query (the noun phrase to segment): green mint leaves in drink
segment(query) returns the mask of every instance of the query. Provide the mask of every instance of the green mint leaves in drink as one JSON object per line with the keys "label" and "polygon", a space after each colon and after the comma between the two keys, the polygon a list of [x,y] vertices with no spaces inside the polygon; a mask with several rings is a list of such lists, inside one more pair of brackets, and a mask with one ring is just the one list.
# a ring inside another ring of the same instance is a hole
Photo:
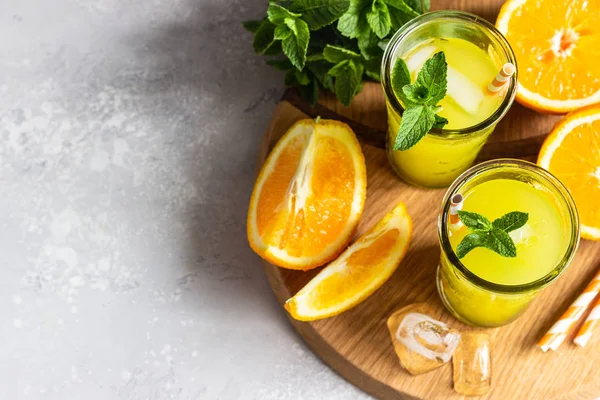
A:
{"label": "green mint leaves in drink", "polygon": [[394,150],[407,150],[419,142],[431,128],[442,128],[448,123],[447,119],[437,115],[440,107],[436,104],[443,99],[446,94],[447,84],[447,65],[444,52],[438,52],[425,62],[418,75],[415,83],[411,83],[410,73],[405,62],[400,58],[396,61],[392,73],[392,89],[405,108],[394,145]]}
{"label": "green mint leaves in drink", "polygon": [[517,256],[515,243],[508,233],[522,227],[528,222],[528,213],[516,211],[510,212],[499,218],[491,222],[484,216],[473,212],[462,211],[458,211],[458,215],[461,222],[473,232],[465,236],[456,249],[456,255],[460,259],[467,255],[470,251],[478,247],[483,247],[493,251],[504,257],[509,257],[513,258]]}

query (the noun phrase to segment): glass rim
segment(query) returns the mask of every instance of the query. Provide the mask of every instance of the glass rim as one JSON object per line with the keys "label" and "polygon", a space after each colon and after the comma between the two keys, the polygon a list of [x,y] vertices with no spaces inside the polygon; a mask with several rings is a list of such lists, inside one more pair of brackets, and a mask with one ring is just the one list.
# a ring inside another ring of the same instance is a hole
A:
{"label": "glass rim", "polygon": [[[486,290],[498,293],[524,293],[543,288],[559,277],[571,263],[574,257],[580,241],[580,225],[579,218],[575,203],[567,188],[552,174],[546,170],[528,161],[506,158],[487,161],[470,168],[458,177],[449,188],[444,196],[438,218],[438,235],[441,247],[451,265],[472,283]],[[451,199],[468,181],[489,171],[507,166],[517,169],[525,169],[537,178],[542,178],[541,182],[552,189],[555,194],[563,198],[567,206],[568,215],[571,228],[570,242],[563,256],[556,264],[554,268],[541,278],[524,284],[512,285],[499,284],[484,279],[467,269],[458,258],[452,248],[447,234]]]}
{"label": "glass rim", "polygon": [[508,84],[508,90],[502,102],[494,112],[489,117],[475,125],[459,129],[449,129],[431,128],[427,134],[442,138],[457,134],[463,136],[481,133],[481,132],[496,123],[506,115],[516,96],[518,71],[516,57],[510,45],[504,36],[488,21],[474,14],[461,11],[449,10],[443,10],[426,13],[414,18],[399,29],[391,38],[384,52],[381,68],[381,81],[385,95],[390,105],[401,116],[404,109],[393,92],[391,82],[392,58],[396,49],[403,40],[410,35],[415,28],[438,20],[450,19],[478,25],[486,30],[498,43],[508,61],[515,65],[516,69]]}

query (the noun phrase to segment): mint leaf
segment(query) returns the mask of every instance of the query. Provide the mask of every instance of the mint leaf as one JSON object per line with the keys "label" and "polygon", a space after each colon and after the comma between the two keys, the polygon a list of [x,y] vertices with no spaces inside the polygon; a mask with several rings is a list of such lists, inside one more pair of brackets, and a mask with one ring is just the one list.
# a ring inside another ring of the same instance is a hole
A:
{"label": "mint leaf", "polygon": [[388,2],[388,8],[393,31],[397,30],[413,18],[404,12],[392,6]]}
{"label": "mint leaf", "polygon": [[302,70],[304,67],[310,34],[308,26],[303,20],[295,18],[296,19],[286,18],[284,21],[285,25],[277,25],[275,32],[275,39],[281,40],[281,43],[284,54],[288,57],[290,61],[297,69]]}
{"label": "mint leaf", "polygon": [[265,52],[273,43],[275,39],[274,36],[275,26],[269,20],[264,20],[258,28],[255,34],[253,41],[253,48],[256,53],[261,54]]}
{"label": "mint leaf", "polygon": [[293,35],[293,33],[290,28],[286,25],[285,24],[281,24],[276,26],[274,32],[274,39],[278,40],[282,40],[286,39],[292,35]]}
{"label": "mint leaf", "polygon": [[351,38],[357,38],[369,28],[366,16],[367,12],[368,12],[373,0],[351,0],[349,10],[343,15],[342,15],[338,21],[337,28],[342,35]]}
{"label": "mint leaf", "polygon": [[528,213],[515,211],[506,214],[498,219],[494,220],[492,224],[494,228],[501,230],[507,233],[520,228],[526,224],[528,220]]}
{"label": "mint leaf", "polygon": [[291,30],[294,35],[294,36],[298,36],[300,30],[306,28],[307,35],[309,35],[309,30],[307,25],[306,22],[296,18],[287,18],[285,19],[284,20],[284,24]]}
{"label": "mint leaf", "polygon": [[302,86],[305,86],[309,84],[310,83],[310,79],[306,71],[303,71],[295,70],[295,74],[297,82]]}
{"label": "mint leaf", "polygon": [[464,237],[455,250],[456,255],[460,259],[467,255],[472,249],[479,247],[483,247],[493,251],[502,256],[512,258],[516,257],[516,247],[511,237],[503,230],[493,228],[489,230],[472,232]]}
{"label": "mint leaf", "polygon": [[445,96],[447,67],[443,53],[439,52],[426,62],[419,73],[415,84],[411,84],[410,73],[404,60],[397,58],[392,71],[392,89],[396,96],[402,103],[405,110],[402,116],[400,127],[394,146],[394,150],[405,150],[415,145],[432,127],[441,128],[449,122],[435,113],[440,109],[435,103]]}
{"label": "mint leaf", "polygon": [[263,55],[268,56],[276,56],[281,54],[282,52],[281,42],[277,40],[275,40],[263,53]]}
{"label": "mint leaf", "polygon": [[345,70],[350,68],[349,63],[350,65],[350,60],[344,60],[329,69],[328,74],[335,77],[339,76],[344,73],[345,73]]}
{"label": "mint leaf", "polygon": [[448,122],[448,120],[447,119],[436,114],[435,117],[435,122],[433,126],[435,128],[439,129],[443,129]]}
{"label": "mint leaf", "polygon": [[416,11],[405,2],[407,1],[401,0],[385,0],[386,4],[390,6],[399,10],[409,17],[412,18],[416,17],[420,15],[420,13]]}
{"label": "mint leaf", "polygon": [[484,216],[477,213],[459,210],[458,215],[461,222],[466,226],[471,229],[480,230],[490,230],[492,227],[492,223]]}
{"label": "mint leaf", "polygon": [[370,78],[377,81],[380,81],[380,64],[379,60],[375,59],[371,59],[364,62],[365,70],[365,74]]}
{"label": "mint leaf", "polygon": [[517,256],[516,246],[508,232],[522,227],[528,221],[528,214],[516,211],[508,213],[497,219],[492,223],[484,216],[473,212],[461,211],[458,211],[459,219],[469,228],[475,231],[465,236],[456,249],[456,254],[459,259],[464,257],[468,252],[477,247],[484,247],[495,252],[501,256],[513,258]]}
{"label": "mint leaf", "polygon": [[394,150],[406,150],[412,147],[428,133],[435,121],[435,114],[429,107],[420,105],[406,108],[402,116],[398,134],[394,146]]}
{"label": "mint leaf", "polygon": [[379,70],[367,69],[365,69],[365,75],[371,79],[375,81],[380,81],[381,79]]}
{"label": "mint leaf", "polygon": [[363,69],[362,65],[358,64],[351,60],[344,60],[329,70],[329,75],[335,77],[334,90],[337,97],[344,105],[349,106],[354,95],[358,93],[361,88]]}
{"label": "mint leaf", "polygon": [[283,59],[281,60],[268,60],[267,59],[266,64],[274,67],[279,70],[284,71],[286,71],[294,68],[294,67],[291,62],[287,59]]}
{"label": "mint leaf", "polygon": [[294,10],[302,14],[302,18],[308,25],[311,30],[317,30],[332,23],[344,14],[349,8],[350,4],[350,0],[293,0]]}
{"label": "mint leaf", "polygon": [[325,60],[325,58],[323,54],[309,54],[311,55],[307,55],[306,62],[312,62]]}
{"label": "mint leaf", "polygon": [[387,36],[391,28],[391,22],[389,13],[387,5],[381,0],[374,0],[372,4],[371,9],[367,12],[366,17],[370,27],[377,36],[382,39]]}
{"label": "mint leaf", "polygon": [[385,51],[390,40],[389,39],[385,39],[378,42],[377,45],[382,51]]}
{"label": "mint leaf", "polygon": [[250,20],[242,22],[242,24],[245,29],[251,33],[256,33],[263,21],[261,20]]}
{"label": "mint leaf", "polygon": [[465,236],[461,242],[460,242],[455,251],[458,258],[460,259],[467,255],[472,249],[479,247],[485,247],[488,240],[488,234],[484,232],[482,233],[478,232],[474,232]]}
{"label": "mint leaf", "polygon": [[416,83],[425,87],[429,90],[429,97],[425,104],[434,106],[441,100],[443,99],[446,93],[447,81],[447,65],[444,53],[442,52],[437,52],[433,57],[426,61],[418,75]]}
{"label": "mint leaf", "polygon": [[270,22],[277,25],[282,24],[287,19],[293,19],[298,18],[302,14],[294,13],[279,5],[275,3],[269,3],[267,11],[267,16]]}
{"label": "mint leaf", "polygon": [[310,105],[314,107],[317,104],[319,96],[319,87],[316,79],[313,78],[308,85],[302,86],[300,88],[301,93],[304,99],[308,101]]}
{"label": "mint leaf", "polygon": [[405,95],[403,91],[404,86],[410,85],[411,81],[410,74],[407,66],[403,59],[398,58],[395,63],[392,72],[392,90],[401,101],[404,107],[408,107],[411,103]]}
{"label": "mint leaf", "polygon": [[342,61],[350,59],[351,60],[360,60],[361,58],[360,54],[344,48],[336,46],[334,46],[327,44],[323,51],[323,55],[326,60],[332,63],[336,64]]}
{"label": "mint leaf", "polygon": [[516,251],[516,247],[512,239],[507,232],[499,229],[493,228],[490,232],[490,240],[486,243],[486,247],[494,251],[502,256],[507,257],[513,258],[517,255]]}
{"label": "mint leaf", "polygon": [[324,60],[320,60],[310,61],[308,56],[307,61],[307,67],[314,75],[324,88],[329,90],[334,91],[333,77],[330,75],[328,73],[331,68],[331,64]]}
{"label": "mint leaf", "polygon": [[429,91],[426,87],[418,85],[405,85],[402,89],[402,91],[408,100],[413,103],[424,105],[429,95]]}
{"label": "mint leaf", "polygon": [[331,91],[335,93],[335,89],[334,80],[332,76],[328,74],[327,74],[322,81],[321,81],[324,88]]}
{"label": "mint leaf", "polygon": [[408,6],[414,10],[419,13],[424,13],[429,11],[430,9],[430,0],[405,0],[405,2]]}
{"label": "mint leaf", "polygon": [[384,51],[377,45],[380,41],[379,37],[370,29],[366,29],[358,38],[358,46],[362,56],[367,60],[377,58],[380,64],[380,59]]}
{"label": "mint leaf", "polygon": [[362,23],[360,14],[354,14],[346,13],[339,19],[337,27],[340,32],[345,36],[349,38],[357,38],[361,30],[358,26]]}

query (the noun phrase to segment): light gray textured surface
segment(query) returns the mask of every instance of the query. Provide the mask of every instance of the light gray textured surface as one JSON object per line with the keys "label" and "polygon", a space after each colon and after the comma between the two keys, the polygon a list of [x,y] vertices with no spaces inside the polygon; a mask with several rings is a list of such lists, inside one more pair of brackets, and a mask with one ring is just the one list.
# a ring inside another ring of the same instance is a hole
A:
{"label": "light gray textured surface", "polygon": [[343,399],[368,397],[334,374],[311,354],[290,327],[267,285],[259,259],[250,251],[245,238],[245,216],[259,142],[281,90],[282,77],[253,55],[249,37],[238,24],[242,19],[263,16],[266,1],[165,0],[0,0],[0,253],[0,399],[278,399]]}

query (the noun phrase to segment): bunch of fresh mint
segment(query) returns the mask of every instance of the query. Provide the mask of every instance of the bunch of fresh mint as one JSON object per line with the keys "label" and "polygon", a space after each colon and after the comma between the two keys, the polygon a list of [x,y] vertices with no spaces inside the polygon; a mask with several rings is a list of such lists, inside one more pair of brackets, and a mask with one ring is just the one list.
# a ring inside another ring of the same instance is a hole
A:
{"label": "bunch of fresh mint", "polygon": [[281,0],[270,2],[267,11],[267,17],[259,21],[246,21],[243,26],[254,35],[253,46],[256,53],[275,57],[266,61],[270,65],[286,72],[285,81],[286,86],[298,86],[306,99],[313,105],[317,102],[320,88],[331,90],[343,104],[349,105],[353,97],[361,90],[363,81],[369,79],[378,80],[381,61],[385,45],[394,32],[411,19],[429,10],[429,0]]}

